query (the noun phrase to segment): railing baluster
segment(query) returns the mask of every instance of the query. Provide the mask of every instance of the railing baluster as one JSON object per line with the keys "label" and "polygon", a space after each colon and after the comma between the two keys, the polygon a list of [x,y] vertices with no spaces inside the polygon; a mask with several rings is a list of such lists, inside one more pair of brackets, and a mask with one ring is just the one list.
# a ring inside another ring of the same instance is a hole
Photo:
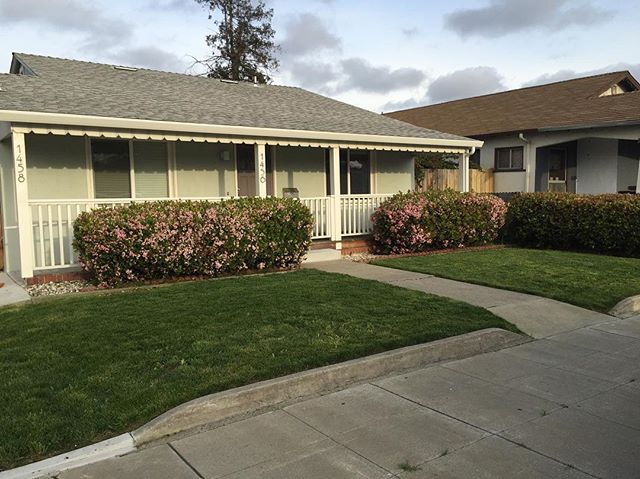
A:
{"label": "railing baluster", "polygon": [[62,226],[62,212],[60,203],[57,206],[58,236],[58,244],[60,256],[60,265],[65,265],[64,241],[64,238]]}
{"label": "railing baluster", "polygon": [[52,212],[51,203],[47,207],[48,226],[49,242],[49,254],[50,258],[51,266],[55,266],[55,248],[53,235],[53,231]]}
{"label": "railing baluster", "polygon": [[67,240],[69,248],[69,264],[73,264],[75,261],[75,256],[73,250],[73,230],[71,216],[71,205],[67,203]]}
{"label": "railing baluster", "polygon": [[40,258],[39,265],[37,261],[36,264],[39,266],[46,266],[45,256],[44,241],[44,227],[42,215],[42,205],[38,205],[38,219],[39,241]]}

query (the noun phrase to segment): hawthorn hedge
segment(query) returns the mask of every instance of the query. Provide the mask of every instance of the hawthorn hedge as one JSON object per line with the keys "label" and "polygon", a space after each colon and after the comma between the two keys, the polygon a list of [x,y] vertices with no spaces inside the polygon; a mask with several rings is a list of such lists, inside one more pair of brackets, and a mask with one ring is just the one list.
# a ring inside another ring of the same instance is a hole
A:
{"label": "hawthorn hedge", "polygon": [[504,238],[506,242],[528,247],[582,251],[627,256],[640,257],[640,195],[609,194],[605,195],[578,195],[570,193],[522,193],[514,196],[509,203]]}
{"label": "hawthorn hedge", "polygon": [[97,209],[79,214],[74,226],[74,247],[78,253],[81,266],[101,285],[114,285],[129,281],[139,281],[184,276],[214,276],[252,270],[292,268],[299,264],[310,246],[313,219],[309,209],[297,200],[277,198],[241,198],[217,202],[199,201],[167,201],[136,203],[121,207]]}
{"label": "hawthorn hedge", "polygon": [[381,254],[395,254],[414,253],[435,249],[480,245],[494,242],[505,220],[506,206],[503,200],[493,195],[470,193],[462,193],[451,190],[439,191],[400,193],[384,201],[372,215],[374,251]]}

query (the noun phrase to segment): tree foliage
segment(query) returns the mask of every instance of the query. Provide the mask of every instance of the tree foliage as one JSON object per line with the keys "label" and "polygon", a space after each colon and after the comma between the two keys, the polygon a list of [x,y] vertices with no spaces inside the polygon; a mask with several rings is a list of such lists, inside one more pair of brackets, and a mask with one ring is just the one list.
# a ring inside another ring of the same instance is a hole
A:
{"label": "tree foliage", "polygon": [[275,32],[271,25],[273,9],[267,9],[263,0],[195,0],[209,9],[209,19],[213,19],[217,29],[214,33],[207,35],[206,40],[208,46],[212,48],[212,55],[208,58],[198,62],[207,66],[209,77],[223,78],[239,81],[251,81],[255,79],[261,83],[267,83],[270,79],[269,73],[277,69],[279,65],[276,55],[278,47],[274,41]]}

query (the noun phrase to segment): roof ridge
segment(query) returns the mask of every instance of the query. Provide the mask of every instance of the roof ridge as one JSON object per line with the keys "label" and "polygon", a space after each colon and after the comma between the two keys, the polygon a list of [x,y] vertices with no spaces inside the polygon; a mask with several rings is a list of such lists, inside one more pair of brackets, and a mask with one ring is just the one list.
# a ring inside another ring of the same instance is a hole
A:
{"label": "roof ridge", "polygon": [[[64,61],[101,66],[131,68],[136,70],[140,70],[148,72],[165,74],[204,80],[209,79],[209,80],[230,81],[236,82],[239,84],[253,85],[254,83],[250,81],[241,80],[237,81],[222,78],[208,77],[203,75],[199,75],[169,71],[123,64],[107,63],[60,57],[20,52],[12,52],[13,55],[19,58],[22,56],[26,56],[42,58],[53,60]],[[258,84],[261,86],[270,86],[286,88],[298,88],[294,86],[274,84]]]}
{"label": "roof ridge", "polygon": [[425,105],[408,108],[385,113],[387,114],[396,113],[409,111],[436,106],[450,104],[458,102],[462,102],[474,99],[500,95],[508,93],[545,87],[558,84],[599,77],[618,75],[626,74],[634,78],[629,70],[615,70],[617,71],[608,72],[580,77],[556,81],[537,85],[533,85],[490,93],[463,98]]}

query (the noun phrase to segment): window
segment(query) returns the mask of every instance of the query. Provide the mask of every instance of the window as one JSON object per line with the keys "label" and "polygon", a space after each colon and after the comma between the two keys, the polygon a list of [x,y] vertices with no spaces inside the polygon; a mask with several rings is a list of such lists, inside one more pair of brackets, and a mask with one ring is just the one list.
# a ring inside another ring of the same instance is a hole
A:
{"label": "window", "polygon": [[371,169],[369,152],[367,151],[362,152],[358,151],[350,151],[349,163],[350,183],[350,194],[370,194],[370,175]]}
{"label": "window", "polygon": [[135,194],[137,198],[165,198],[169,196],[168,187],[168,156],[166,143],[162,142],[142,141],[133,142],[134,162]]}
{"label": "window", "polygon": [[[342,195],[351,194],[371,194],[371,183],[370,179],[371,169],[371,165],[370,156],[368,151],[355,151],[340,149],[340,191]],[[330,170],[328,150],[325,156],[325,168],[328,194],[333,194],[330,190],[330,182],[329,180]]]}
{"label": "window", "polygon": [[94,177],[95,198],[131,198],[129,143],[128,141],[109,140],[93,140],[91,143],[91,154]]}
{"label": "window", "polygon": [[520,171],[524,170],[524,162],[523,153],[524,149],[521,145],[520,147],[496,148],[495,153],[495,171]]}

